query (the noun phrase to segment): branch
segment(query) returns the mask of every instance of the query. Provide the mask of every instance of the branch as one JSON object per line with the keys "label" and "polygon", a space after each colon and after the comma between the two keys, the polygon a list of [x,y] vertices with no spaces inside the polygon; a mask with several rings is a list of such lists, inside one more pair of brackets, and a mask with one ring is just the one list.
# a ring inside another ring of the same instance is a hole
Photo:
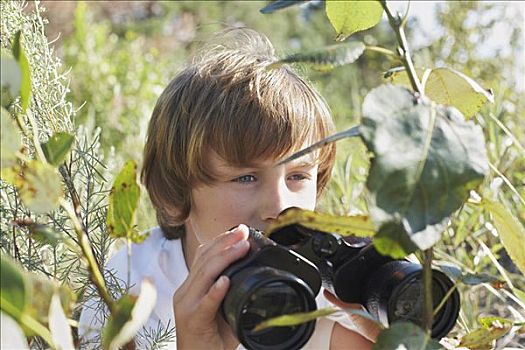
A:
{"label": "branch", "polygon": [[404,25],[406,24],[407,17],[405,14],[404,18],[396,17],[393,16],[388,7],[385,0],[379,0],[388,18],[390,26],[395,32],[398,43],[398,54],[406,70],[412,87],[414,91],[422,95],[423,95],[423,88],[421,83],[418,77],[413,64],[406,37],[404,29]]}
{"label": "branch", "polygon": [[[408,8],[403,18],[398,14],[395,18],[386,4],[386,0],[379,0],[388,18],[390,26],[395,32],[398,44],[397,52],[405,68],[413,90],[420,95],[424,95],[424,89],[417,75],[409,49],[404,28],[407,22],[408,16]],[[422,280],[424,296],[423,318],[422,323],[424,328],[427,332],[431,332],[433,321],[433,309],[432,286],[432,269],[433,249],[429,248],[423,252],[423,271]]]}
{"label": "branch", "polygon": [[115,308],[115,302],[109,293],[105,284],[105,281],[94,256],[94,254],[85,229],[82,224],[82,222],[79,218],[79,216],[69,203],[62,199],[61,203],[61,207],[65,210],[73,224],[74,229],[77,235],[77,240],[82,252],[88,263],[89,277],[94,284],[100,296],[112,314],[114,314]]}
{"label": "branch", "polygon": [[431,332],[432,328],[434,311],[433,308],[432,285],[432,267],[433,251],[431,247],[423,252],[423,273],[422,277],[423,281],[424,301],[423,314],[423,318],[422,322],[423,326],[426,331]]}

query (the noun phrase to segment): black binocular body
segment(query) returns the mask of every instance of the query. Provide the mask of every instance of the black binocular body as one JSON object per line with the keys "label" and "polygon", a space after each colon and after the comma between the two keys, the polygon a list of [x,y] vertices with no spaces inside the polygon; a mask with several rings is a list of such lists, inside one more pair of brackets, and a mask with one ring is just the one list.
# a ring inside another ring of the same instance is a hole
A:
{"label": "black binocular body", "polygon": [[[262,232],[250,228],[249,238],[250,250],[246,256],[228,267],[223,273],[231,279],[230,288],[221,306],[221,312],[236,334],[240,342],[248,349],[299,349],[310,339],[315,327],[315,320],[295,326],[273,327],[254,332],[253,328],[264,320],[287,314],[316,311],[315,298],[322,286],[334,294],[343,302],[363,304],[370,314],[385,326],[400,320],[421,324],[423,307],[422,265],[404,260],[396,260],[378,253],[368,239],[341,236],[309,229],[299,225],[290,225],[272,233],[268,239]],[[459,293],[454,289],[434,318],[432,337],[438,339],[446,335],[453,327],[457,319],[460,306]],[[434,309],[455,285],[445,274],[433,268],[432,275],[432,290]]]}

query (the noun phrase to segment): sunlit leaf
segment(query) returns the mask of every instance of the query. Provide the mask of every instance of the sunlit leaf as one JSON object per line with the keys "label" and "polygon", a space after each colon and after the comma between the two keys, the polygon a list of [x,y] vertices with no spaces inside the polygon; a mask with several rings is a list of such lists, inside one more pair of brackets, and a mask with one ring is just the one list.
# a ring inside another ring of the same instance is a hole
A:
{"label": "sunlit leaf", "polygon": [[107,323],[102,332],[102,344],[105,349],[117,349],[129,342],[145,323],[149,317],[152,310],[156,302],[156,290],[152,283],[146,279],[142,282],[140,294],[138,297],[127,294],[121,297],[117,303],[115,311],[109,318]]}
{"label": "sunlit leaf", "polygon": [[456,109],[437,105],[426,99],[418,99],[408,90],[400,86],[384,85],[373,90],[366,96],[363,106],[363,116],[360,128],[362,138],[369,151],[373,153],[367,184],[370,194],[370,202],[369,209],[371,218],[378,229],[373,241],[377,249],[384,254],[388,254],[394,257],[402,257],[418,248],[427,249],[439,240],[451,214],[461,206],[469,196],[469,191],[479,185],[488,170],[488,162],[486,154],[483,133],[480,127],[472,122],[467,122]]}
{"label": "sunlit leaf", "polygon": [[295,5],[299,5],[310,0],[278,0],[271,3],[260,10],[261,13],[265,14],[269,14],[282,9],[290,7]]}
{"label": "sunlit leaf", "polygon": [[489,329],[492,327],[496,326],[501,327],[502,325],[507,324],[512,325],[513,321],[501,317],[495,316],[486,316],[482,317],[478,317],[478,323],[483,327]]}
{"label": "sunlit leaf", "polygon": [[337,34],[336,40],[342,40],[356,32],[368,29],[374,26],[380,21],[383,11],[383,9],[379,1],[350,1],[328,0],[326,2],[326,12],[329,19]]}
{"label": "sunlit leaf", "polygon": [[[475,81],[462,73],[450,68],[443,67],[443,68],[428,69],[420,68],[416,69],[416,73],[423,84],[425,95],[430,99],[440,104],[452,106],[456,108],[467,118],[472,117],[487,101],[494,103],[494,98],[493,93],[489,90],[484,89]],[[384,77],[388,79],[391,83],[411,88],[411,84],[406,71],[404,67],[396,67],[386,72]]]}
{"label": "sunlit leaf", "polygon": [[10,258],[2,254],[0,257],[1,261],[0,266],[0,282],[0,309],[15,319],[20,320],[22,313],[23,313],[27,303],[28,294],[26,292],[26,281],[21,269],[17,267],[14,261]]}
{"label": "sunlit leaf", "polygon": [[369,237],[374,235],[374,228],[368,217],[363,215],[355,216],[338,216],[327,214],[296,208],[289,208],[277,217],[267,228],[265,232],[268,235],[280,228],[293,224],[299,224],[305,227],[316,230],[325,232],[336,233],[342,236],[354,235],[360,237]]}
{"label": "sunlit leaf", "polygon": [[356,41],[352,41],[327,47],[313,51],[294,54],[288,56],[272,64],[268,68],[270,69],[286,63],[294,63],[298,62],[307,63],[320,70],[328,70],[340,66],[352,63],[360,57],[365,50],[365,46],[362,42]]}
{"label": "sunlit leaf", "polygon": [[56,208],[63,193],[61,181],[56,169],[52,166],[35,160],[32,160],[26,164],[22,171],[22,175],[17,180],[16,186],[19,191],[23,203],[32,211],[39,214],[49,213]]}
{"label": "sunlit leaf", "polygon": [[10,114],[2,106],[1,110],[0,123],[0,147],[1,145],[0,160],[1,168],[4,169],[12,167],[17,164],[17,153],[21,147],[21,140],[19,130],[14,120],[12,119]]}
{"label": "sunlit leaf", "polygon": [[49,311],[49,327],[54,344],[60,349],[73,349],[75,348],[72,335],[71,328],[68,323],[66,316],[62,308],[60,298],[58,294],[54,294],[51,300]]}
{"label": "sunlit leaf", "polygon": [[498,339],[502,337],[509,332],[512,327],[512,324],[506,323],[493,322],[491,326],[487,327],[482,327],[474,330],[467,334],[462,337],[460,342],[460,346],[472,348],[480,347],[489,344],[493,341]]}
{"label": "sunlit leaf", "polygon": [[8,51],[1,49],[1,60],[0,65],[1,73],[0,77],[1,87],[1,101],[2,107],[6,107],[10,105],[20,94],[21,80],[21,72],[19,67],[16,61]]}
{"label": "sunlit leaf", "polygon": [[26,338],[20,326],[14,319],[4,312],[0,311],[0,334],[3,334],[0,338],[0,349],[16,349],[20,350],[29,349],[28,343]]}
{"label": "sunlit leaf", "polygon": [[502,204],[484,198],[482,201],[482,206],[492,214],[494,225],[497,230],[502,243],[512,260],[525,276],[525,229],[518,219],[513,216]]}
{"label": "sunlit leaf", "polygon": [[50,137],[48,141],[42,144],[42,150],[48,162],[53,165],[58,166],[63,163],[64,160],[68,154],[71,147],[74,141],[74,136],[70,134],[63,132],[58,132]]}
{"label": "sunlit leaf", "polygon": [[110,235],[115,238],[126,237],[135,242],[140,241],[145,237],[137,234],[135,226],[135,221],[136,211],[138,207],[140,196],[140,188],[137,182],[137,167],[134,161],[127,161],[116,178],[113,184],[109,198],[109,203],[107,215],[107,225]]}
{"label": "sunlit leaf", "polygon": [[[384,78],[387,79],[390,83],[403,86],[409,89],[412,89],[412,85],[409,78],[405,68],[402,66],[400,67],[396,67],[389,70],[384,74]],[[420,68],[416,68],[416,73],[421,82],[431,71],[431,69]]]}
{"label": "sunlit leaf", "polygon": [[400,349],[415,350],[428,350],[441,349],[441,345],[431,338],[429,333],[425,333],[422,329],[413,323],[405,322],[395,322],[390,328],[386,329],[381,332],[372,348],[374,350],[390,350],[395,349],[402,350]]}
{"label": "sunlit leaf", "polygon": [[257,325],[251,332],[257,332],[269,328],[274,327],[278,327],[293,326],[301,324],[317,319],[317,318],[327,316],[339,311],[341,309],[330,307],[321,309],[310,312],[304,312],[285,315],[279,316],[262,322]]}
{"label": "sunlit leaf", "polygon": [[20,90],[21,102],[22,110],[25,111],[29,104],[31,92],[31,81],[30,66],[21,44],[21,33],[19,30],[15,35],[12,46],[12,52],[19,66],[21,73],[21,79]]}
{"label": "sunlit leaf", "polygon": [[492,92],[483,88],[475,81],[462,73],[450,68],[443,67],[432,69],[427,80],[423,82],[425,94],[434,101],[440,104],[454,106],[467,118],[473,117],[487,101],[494,103],[494,97]]}

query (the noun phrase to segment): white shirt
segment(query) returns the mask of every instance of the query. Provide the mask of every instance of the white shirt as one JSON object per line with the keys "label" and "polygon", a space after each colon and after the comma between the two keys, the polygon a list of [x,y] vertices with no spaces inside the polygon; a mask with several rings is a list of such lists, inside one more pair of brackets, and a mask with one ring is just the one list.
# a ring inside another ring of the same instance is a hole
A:
{"label": "white shirt", "polygon": [[[129,263],[129,280],[128,282],[128,256],[127,247],[122,248],[108,262],[105,273],[113,275],[122,289],[130,285],[129,293],[138,295],[140,290],[140,283],[147,277],[152,281],[157,290],[157,301],[148,320],[139,334],[139,338],[144,337],[144,334],[162,328],[171,328],[175,326],[175,320],[173,311],[172,300],[174,294],[188,276],[188,270],[185,260],[180,239],[170,240],[165,238],[161,229],[157,227],[151,230],[148,238],[140,244],[131,244],[131,256]],[[86,302],[82,311],[79,322],[79,336],[85,339],[94,340],[100,335],[100,331],[105,321],[102,309],[96,307],[101,301],[91,299]],[[319,318],[316,322],[316,328],[312,336],[303,349],[328,349],[334,320],[327,318]],[[318,309],[331,305],[320,292],[316,299]],[[176,349],[175,339],[165,344],[165,349]],[[238,349],[243,349],[241,344]],[[141,343],[139,339],[138,348]]]}

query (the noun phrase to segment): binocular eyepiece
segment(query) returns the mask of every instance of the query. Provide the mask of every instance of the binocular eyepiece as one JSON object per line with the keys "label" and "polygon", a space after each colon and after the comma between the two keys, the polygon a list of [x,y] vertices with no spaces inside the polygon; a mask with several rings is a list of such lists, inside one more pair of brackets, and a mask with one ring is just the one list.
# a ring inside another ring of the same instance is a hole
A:
{"label": "binocular eyepiece", "polygon": [[[423,307],[422,265],[404,260],[396,260],[378,253],[368,239],[348,237],[344,238],[334,234],[312,230],[299,225],[291,225],[274,232],[267,239],[261,232],[251,228],[249,238],[250,250],[246,256],[228,267],[223,273],[231,279],[230,288],[221,306],[221,312],[236,334],[240,342],[248,349],[299,349],[310,339],[315,327],[315,320],[295,326],[274,327],[255,332],[252,328],[265,320],[286,314],[315,311],[317,307],[315,298],[322,286],[332,292],[343,302],[363,304],[369,312],[385,326],[400,320],[421,324]],[[432,337],[438,339],[446,335],[453,327],[458,317],[460,304],[458,291],[453,290],[435,317],[432,329]],[[443,272],[432,269],[432,290],[434,309],[455,285]]]}

